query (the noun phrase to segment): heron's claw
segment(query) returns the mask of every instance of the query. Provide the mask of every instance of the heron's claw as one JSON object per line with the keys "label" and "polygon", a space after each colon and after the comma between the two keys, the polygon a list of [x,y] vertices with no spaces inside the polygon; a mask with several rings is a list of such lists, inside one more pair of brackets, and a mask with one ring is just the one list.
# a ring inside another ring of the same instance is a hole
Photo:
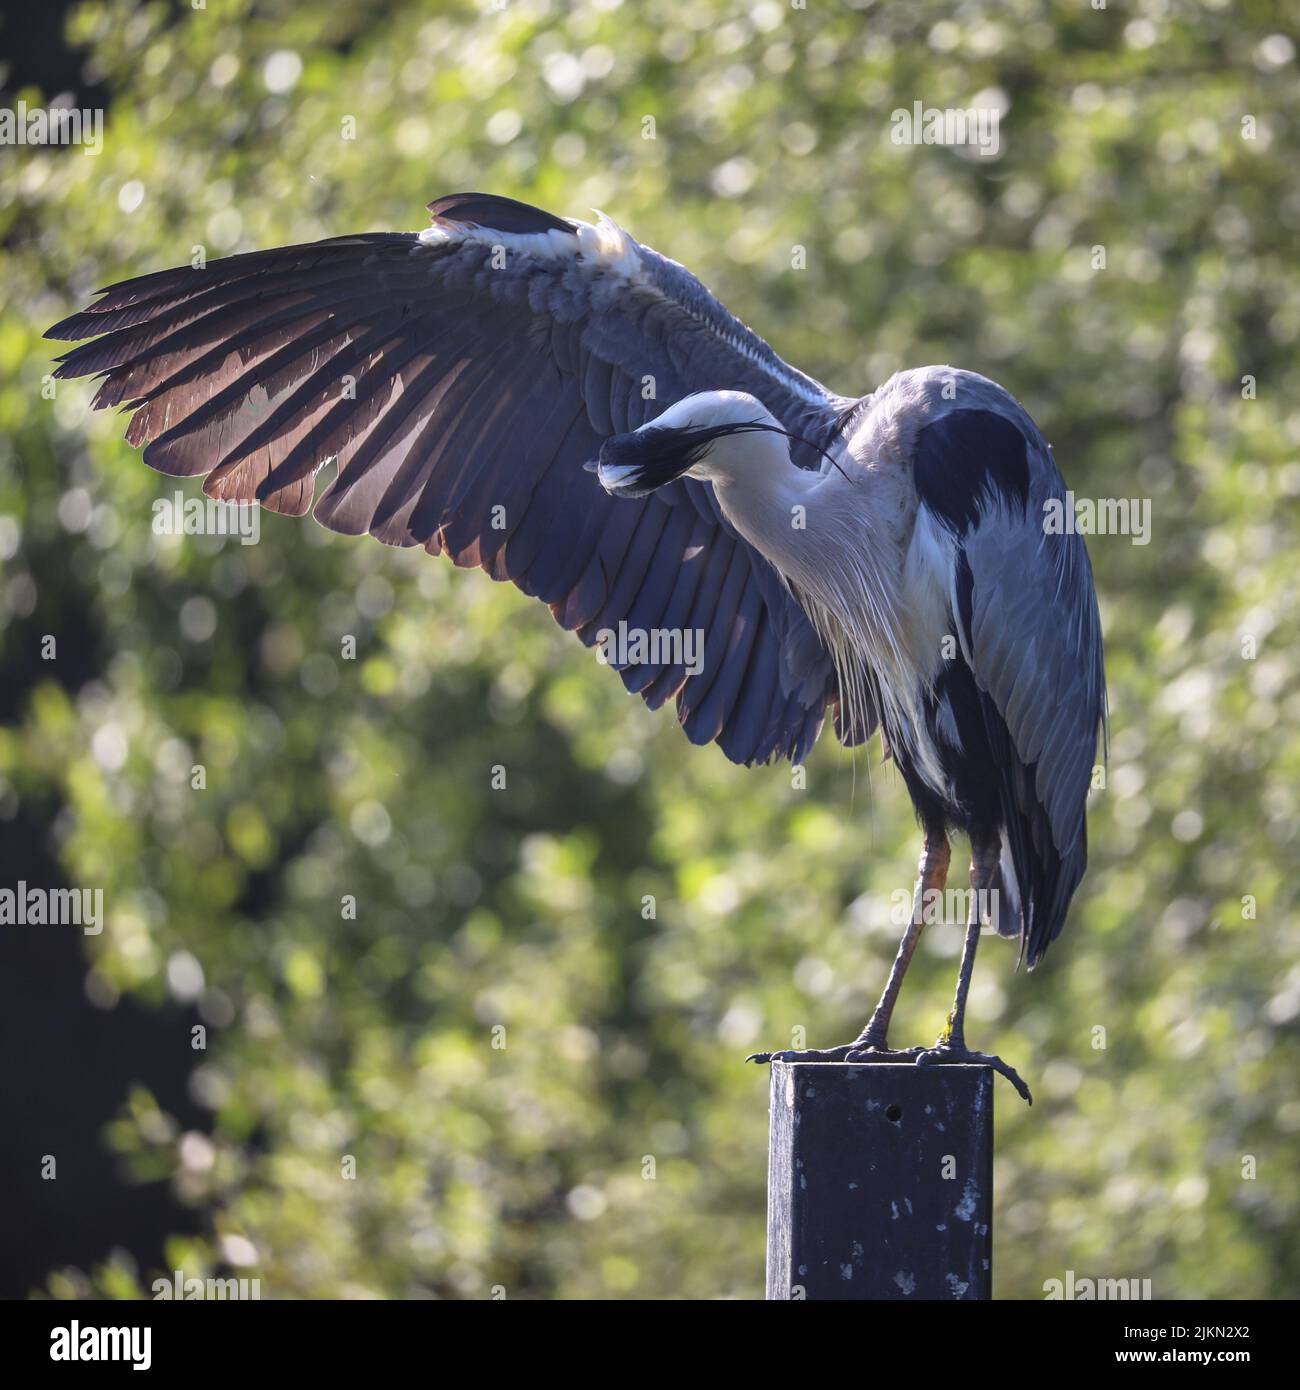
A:
{"label": "heron's claw", "polygon": [[848,1053],[852,1050],[854,1045],[846,1045],[826,1050],[798,1050],[794,1049],[750,1054],[746,1059],[761,1065],[772,1061],[793,1062],[842,1062],[848,1060]]}
{"label": "heron's claw", "polygon": [[917,1049],[916,1064],[921,1065],[931,1065],[951,1063],[966,1063],[987,1065],[1007,1078],[1026,1102],[1032,1106],[1032,1095],[1027,1085],[1013,1068],[997,1056],[971,1051],[963,1045],[941,1039],[932,1049]]}
{"label": "heron's claw", "polygon": [[866,1044],[860,1039],[852,1043],[825,1050],[786,1050],[751,1054],[746,1060],[762,1064],[773,1061],[794,1062],[916,1062],[924,1049],[919,1047],[898,1050]]}

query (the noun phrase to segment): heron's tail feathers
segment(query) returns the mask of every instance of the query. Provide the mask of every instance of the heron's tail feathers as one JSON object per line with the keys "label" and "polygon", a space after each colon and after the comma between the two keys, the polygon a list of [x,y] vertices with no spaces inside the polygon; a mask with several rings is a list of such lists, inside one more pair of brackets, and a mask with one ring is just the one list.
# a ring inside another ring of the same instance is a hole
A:
{"label": "heron's tail feathers", "polygon": [[1001,850],[998,870],[993,886],[996,895],[993,900],[996,905],[995,925],[999,935],[1007,937],[1021,937],[1024,930],[1022,899],[1016,874],[1009,841],[1004,831],[1001,840]]}
{"label": "heron's tail feathers", "polygon": [[1086,869],[1086,832],[1080,838],[1080,842],[1066,857],[1059,856],[1051,845],[1027,862],[1016,854],[1014,832],[1010,837],[1004,830],[995,885],[999,890],[997,927],[1000,935],[1019,937],[1022,955],[1031,970],[1039,963],[1064,926],[1071,900]]}

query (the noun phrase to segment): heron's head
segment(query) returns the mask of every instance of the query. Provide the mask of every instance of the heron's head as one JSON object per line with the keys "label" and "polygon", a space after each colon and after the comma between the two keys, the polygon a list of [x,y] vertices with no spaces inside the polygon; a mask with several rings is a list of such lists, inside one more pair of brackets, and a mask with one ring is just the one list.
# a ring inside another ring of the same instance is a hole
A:
{"label": "heron's head", "polygon": [[586,467],[595,471],[606,492],[619,497],[642,497],[684,475],[717,481],[737,477],[760,466],[760,455],[770,455],[769,462],[790,465],[787,432],[755,396],[737,391],[716,391],[684,397],[637,431],[610,437],[602,445],[598,461]]}

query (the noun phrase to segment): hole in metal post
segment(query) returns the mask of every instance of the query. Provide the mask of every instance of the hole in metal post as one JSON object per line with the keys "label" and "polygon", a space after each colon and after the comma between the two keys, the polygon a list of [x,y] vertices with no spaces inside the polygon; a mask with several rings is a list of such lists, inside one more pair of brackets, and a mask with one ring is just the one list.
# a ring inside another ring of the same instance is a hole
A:
{"label": "hole in metal post", "polygon": [[885,1118],[891,1122],[897,1123],[901,1120],[903,1111],[900,1106],[896,1104],[891,1104],[885,1111]]}

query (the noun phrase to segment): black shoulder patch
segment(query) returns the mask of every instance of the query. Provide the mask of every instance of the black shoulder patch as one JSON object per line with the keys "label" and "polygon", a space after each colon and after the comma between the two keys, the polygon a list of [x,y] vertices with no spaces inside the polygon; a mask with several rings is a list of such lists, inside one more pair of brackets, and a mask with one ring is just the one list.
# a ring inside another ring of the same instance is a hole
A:
{"label": "black shoulder patch", "polygon": [[977,523],[981,509],[997,499],[1022,511],[1028,504],[1029,472],[1026,437],[1015,424],[995,412],[978,409],[959,409],[924,427],[918,434],[914,464],[914,480],[919,497],[954,532],[962,535]]}
{"label": "black shoulder patch", "polygon": [[567,223],[549,213],[525,203],[498,195],[467,192],[444,196],[426,205],[433,221],[478,226],[509,234],[527,234],[558,230],[574,234],[574,229]]}

